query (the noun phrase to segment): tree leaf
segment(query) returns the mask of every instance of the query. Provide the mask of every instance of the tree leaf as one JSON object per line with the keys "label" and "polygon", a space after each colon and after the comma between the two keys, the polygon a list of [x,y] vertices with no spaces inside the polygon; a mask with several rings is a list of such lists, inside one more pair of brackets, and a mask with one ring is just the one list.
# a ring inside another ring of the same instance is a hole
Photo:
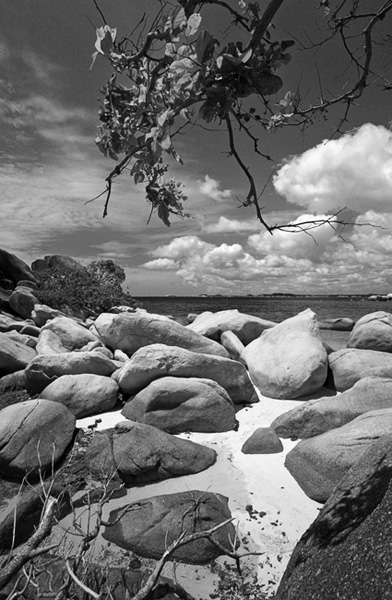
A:
{"label": "tree leaf", "polygon": [[179,7],[173,12],[172,17],[172,32],[174,35],[180,33],[185,28],[187,24],[187,20],[184,8],[183,7]]}
{"label": "tree leaf", "polygon": [[185,31],[185,35],[189,37],[192,36],[197,33],[199,27],[202,19],[200,13],[193,13],[189,18],[187,22],[187,26]]}
{"label": "tree leaf", "polygon": [[204,62],[210,58],[212,54],[217,43],[215,39],[211,35],[208,31],[201,31],[198,36],[196,42],[196,52],[199,63],[204,64]]}

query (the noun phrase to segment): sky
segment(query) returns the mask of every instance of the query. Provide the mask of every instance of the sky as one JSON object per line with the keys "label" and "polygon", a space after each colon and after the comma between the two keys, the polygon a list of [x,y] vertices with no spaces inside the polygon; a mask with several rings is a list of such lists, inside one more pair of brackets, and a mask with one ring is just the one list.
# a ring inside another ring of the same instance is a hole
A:
{"label": "sky", "polygon": [[[392,93],[374,86],[350,113],[345,134],[333,135],[339,114],[335,109],[304,132],[297,127],[259,133],[261,150],[273,158],[273,162],[265,161],[240,139],[239,146],[261,189],[266,185],[261,201],[268,223],[292,223],[327,217],[344,208],[343,216],[350,224],[340,234],[326,224],[308,234],[277,231],[271,236],[256,219],[254,209],[240,206],[247,192],[246,182],[227,152],[227,137],[220,131],[192,130],[190,137],[182,136],[177,146],[185,165],[173,167],[174,173],[183,183],[188,199],[185,207],[192,217],[186,220],[174,219],[169,229],[155,216],[148,222],[150,210],[141,186],[135,187],[127,174],[115,184],[107,218],[102,218],[104,198],[87,202],[105,190],[104,179],[115,164],[102,156],[94,142],[98,125],[99,91],[111,74],[110,64],[100,55],[90,71],[97,27],[103,22],[92,0],[0,0],[0,246],[29,263],[48,254],[63,254],[82,260],[111,259],[123,267],[127,275],[126,286],[132,295],[266,294],[280,292],[316,294],[385,293],[392,291]],[[276,20],[274,33],[277,37],[296,36],[292,62],[278,71],[285,84],[274,100],[278,103],[287,92],[299,88],[306,102],[317,96],[320,80],[325,91],[343,89],[349,76],[337,43],[306,51],[301,48],[318,34],[315,18],[318,0],[287,0]],[[130,33],[144,11],[155,15],[158,0],[101,0],[99,4],[110,27],[117,27],[119,37]],[[390,46],[377,46],[377,68],[391,79]],[[215,13],[204,16],[206,29],[222,27]],[[229,0],[237,8],[237,0]]]}

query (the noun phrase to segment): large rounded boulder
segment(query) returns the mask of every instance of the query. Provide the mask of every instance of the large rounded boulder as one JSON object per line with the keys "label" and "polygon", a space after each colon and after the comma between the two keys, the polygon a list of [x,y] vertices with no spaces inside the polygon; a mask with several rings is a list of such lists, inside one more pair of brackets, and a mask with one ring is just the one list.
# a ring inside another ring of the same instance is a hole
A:
{"label": "large rounded boulder", "polygon": [[387,352],[392,353],[392,314],[383,311],[379,311],[364,316],[357,321],[351,333],[347,343],[347,348],[354,348]]}
{"label": "large rounded boulder", "polygon": [[40,397],[55,402],[59,402],[65,406],[74,414],[77,419],[95,415],[112,410],[115,406],[118,400],[119,394],[119,389],[118,385],[112,378],[93,374],[86,373],[77,375],[65,375],[61,376],[51,383],[40,393]]}
{"label": "large rounded boulder", "polygon": [[185,348],[194,352],[228,357],[228,353],[220,344],[186,328],[177,322],[144,312],[139,311],[132,313],[122,313],[118,314],[102,313],[95,321],[92,331],[106,345],[113,349],[120,349],[130,356],[140,348],[152,344],[158,343]]}
{"label": "large rounded boulder", "polygon": [[10,374],[23,369],[37,356],[36,350],[20,342],[13,339],[5,333],[0,333],[0,378],[4,375]]}
{"label": "large rounded boulder", "polygon": [[42,399],[36,399],[8,406],[0,412],[0,471],[5,476],[22,478],[26,475],[33,474],[49,469],[60,460],[73,437],[75,429],[76,420],[73,414],[64,406],[58,403]]}
{"label": "large rounded boulder", "polygon": [[71,352],[62,354],[42,355],[37,355],[28,365],[25,372],[26,378],[26,388],[29,393],[34,394],[39,393],[53,381],[63,375],[75,375],[88,373],[110,377],[117,367],[113,361],[100,353],[92,351],[93,352]]}
{"label": "large rounded boulder", "polygon": [[94,479],[112,478],[116,472],[120,479],[129,486],[143,484],[175,477],[197,473],[209,468],[216,460],[216,452],[212,449],[193,442],[189,440],[183,440],[149,425],[128,421],[122,421],[113,429],[96,432],[84,458],[88,471]]}
{"label": "large rounded boulder", "polygon": [[341,480],[321,510],[317,518],[302,537],[294,550],[277,592],[276,600],[285,600],[382,600],[391,598],[392,480],[392,436],[385,436],[370,446],[368,450]]}
{"label": "large rounded boulder", "polygon": [[127,395],[134,395],[146,387],[153,381],[164,376],[179,377],[194,377],[214,380],[225,389],[235,404],[250,403],[258,400],[246,370],[242,364],[224,357],[192,352],[183,348],[161,344],[153,344],[139,349],[120,369],[116,374],[116,379],[122,392]]}
{"label": "large rounded boulder", "polygon": [[[125,549],[130,550],[140,556],[150,558],[159,559],[171,544],[182,535],[190,535],[211,529],[231,518],[227,498],[219,494],[205,491],[192,490],[188,492],[183,492],[147,498],[112,511],[109,516],[109,523],[103,534],[104,539]],[[179,546],[171,556],[171,560],[193,564],[207,564],[221,555],[225,553],[225,549],[233,551],[232,541],[236,539],[235,529],[232,523],[227,523],[215,532],[214,537],[223,549],[206,538],[201,538]]]}
{"label": "large rounded boulder", "polygon": [[36,282],[36,279],[33,273],[27,264],[15,255],[10,253],[3,249],[0,249],[0,279],[6,279],[10,280],[16,285],[19,281],[26,280]]}
{"label": "large rounded boulder", "polygon": [[366,350],[354,348],[347,348],[330,353],[328,357],[332,378],[333,385],[337,391],[344,391],[352,387],[358,380],[367,376],[378,375],[384,377],[392,377],[392,355],[388,353],[372,350]]}
{"label": "large rounded boulder", "polygon": [[234,406],[227,392],[216,382],[208,379],[192,378],[163,377],[153,382],[127,402],[122,411],[123,416],[130,420],[148,424],[171,433],[180,433],[189,431],[210,433],[228,431],[237,428],[238,424],[236,420]]}
{"label": "large rounded boulder", "polygon": [[318,391],[324,384],[327,376],[328,362],[327,354],[321,339],[315,313],[308,308],[296,316],[286,320],[265,332],[258,338],[246,346],[241,356],[245,361],[248,367],[251,379],[263,395],[273,398],[282,399],[295,399]]}
{"label": "large rounded boulder", "polygon": [[312,437],[341,426],[351,421],[362,414],[374,410],[392,408],[392,378],[367,377],[360,380],[350,389],[336,396],[328,396],[308,401],[278,416],[270,425],[281,438],[302,439]]}
{"label": "large rounded boulder", "polygon": [[50,331],[57,335],[61,341],[62,345],[69,351],[80,349],[90,342],[96,342],[98,338],[85,327],[71,318],[64,316],[60,316],[50,320],[42,327],[41,331]]}
{"label": "large rounded boulder", "polygon": [[314,437],[300,441],[286,456],[285,465],[300,486],[311,499],[320,502],[325,502],[341,479],[347,472],[363,455],[371,444],[383,436],[392,434],[392,408],[368,412],[351,421],[347,424]]}
{"label": "large rounded boulder", "polygon": [[261,335],[262,332],[276,325],[276,323],[271,321],[262,319],[258,317],[242,313],[235,309],[217,311],[216,313],[204,312],[198,316],[186,327],[209,338],[219,341],[222,333],[228,331],[235,333],[242,343],[246,345]]}

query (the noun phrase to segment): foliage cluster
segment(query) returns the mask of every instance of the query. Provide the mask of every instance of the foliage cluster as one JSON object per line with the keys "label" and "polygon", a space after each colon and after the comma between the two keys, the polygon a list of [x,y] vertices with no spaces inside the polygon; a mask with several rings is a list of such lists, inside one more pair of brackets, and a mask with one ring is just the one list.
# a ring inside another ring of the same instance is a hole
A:
{"label": "foliage cluster", "polygon": [[[208,130],[211,125],[228,133],[228,155],[233,157],[248,182],[248,194],[241,201],[243,205],[254,205],[259,221],[271,232],[284,226],[268,226],[263,217],[255,180],[239,151],[237,141],[239,133],[249,141],[252,151],[269,160],[270,155],[260,152],[258,135],[262,132],[289,125],[309,126],[318,113],[325,119],[329,107],[339,103],[345,107],[337,132],[347,119],[348,110],[369,85],[369,77],[378,80],[372,66],[376,47],[388,42],[374,39],[374,31],[392,9],[392,0],[377,0],[371,10],[366,10],[360,0],[323,0],[319,6],[323,12],[319,41],[310,43],[310,48],[318,48],[333,39],[341,45],[343,56],[347,57],[347,84],[335,94],[323,89],[319,71],[311,101],[304,104],[300,88],[283,92],[280,98],[276,96],[283,86],[283,80],[276,72],[293,59],[289,49],[299,40],[276,38],[273,20],[286,0],[270,0],[262,10],[258,2],[213,0],[159,0],[157,15],[149,22],[146,14],[127,37],[119,38],[116,29],[109,26],[101,12],[105,25],[98,29],[93,61],[100,54],[110,61],[114,72],[102,91],[102,100],[99,112],[100,123],[96,143],[103,154],[119,162],[106,179],[107,189],[104,213],[106,217],[113,179],[127,169],[136,184],[144,184],[148,202],[164,223],[170,225],[169,215],[187,216],[182,203],[187,199],[181,184],[172,179],[164,179],[169,166],[164,162],[165,154],[182,163],[174,144],[178,133],[186,134],[195,126]],[[222,13],[221,30],[207,31],[210,6]],[[377,77],[384,80],[384,89],[392,89],[386,78]]]}
{"label": "foliage cluster", "polygon": [[121,288],[125,278],[124,270],[111,260],[92,261],[85,267],[81,266],[77,269],[67,266],[48,268],[36,274],[40,288],[36,292],[39,301],[51,307],[82,318],[94,317],[116,305],[126,305],[132,307],[138,306],[137,302]]}

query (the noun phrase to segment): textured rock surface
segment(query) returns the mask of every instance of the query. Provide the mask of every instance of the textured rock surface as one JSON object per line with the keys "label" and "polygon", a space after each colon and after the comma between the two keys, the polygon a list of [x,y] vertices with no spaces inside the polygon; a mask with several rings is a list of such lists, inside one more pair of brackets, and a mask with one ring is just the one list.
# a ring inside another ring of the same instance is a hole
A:
{"label": "textured rock surface", "polygon": [[41,330],[40,335],[39,333],[36,349],[37,353],[41,355],[59,354],[63,354],[68,352],[67,348],[64,347],[61,340],[57,334],[50,330]]}
{"label": "textured rock surface", "polygon": [[235,429],[237,425],[233,403],[225,390],[215,382],[209,379],[165,377],[153,382],[146,388],[140,392],[131,400],[125,404],[122,413],[127,419],[148,424],[171,433],[179,433],[188,431],[201,432],[220,432]]}
{"label": "textured rock surface", "polygon": [[85,455],[85,460],[89,470],[94,478],[111,477],[117,471],[121,479],[128,485],[136,485],[200,472],[211,466],[216,460],[216,452],[211,449],[187,440],[183,440],[148,425],[127,421],[122,421],[115,428],[96,433]]}
{"label": "textured rock surface", "polygon": [[381,369],[385,378],[390,369],[392,375],[392,355],[387,353],[371,350],[365,350],[354,348],[341,349],[328,355],[329,365],[332,373],[333,383],[337,391],[344,391],[350,388],[360,379],[374,373],[373,369]]}
{"label": "textured rock surface", "polygon": [[16,256],[3,249],[0,249],[0,279],[8,279],[17,284],[19,281],[24,280],[36,281],[35,277],[28,265]]}
{"label": "textured rock surface", "polygon": [[22,477],[29,473],[36,474],[41,469],[45,470],[60,459],[73,438],[76,421],[75,417],[65,406],[48,400],[37,399],[11,405],[0,411],[0,472],[7,476],[16,477]]}
{"label": "textured rock surface", "polygon": [[117,375],[117,380],[122,392],[127,395],[132,395],[138,393],[153,381],[164,376],[181,377],[194,377],[214,380],[225,389],[235,404],[247,403],[257,401],[254,389],[246,370],[242,364],[227,358],[192,352],[183,348],[161,344],[153,344],[140,349],[126,362]]}
{"label": "textured rock surface", "polygon": [[386,352],[392,352],[392,314],[383,311],[379,311],[364,316],[358,320],[350,335],[346,347],[371,350]]}
{"label": "textured rock surface", "polygon": [[9,298],[9,304],[13,311],[14,311],[24,319],[30,318],[35,305],[38,301],[35,295],[33,290],[29,287],[17,286],[11,294]]}
{"label": "textured rock surface", "polygon": [[10,508],[3,519],[0,524],[0,551],[7,551],[14,547],[26,542],[34,532],[39,523],[45,499],[45,494],[50,495],[58,500],[55,513],[56,518],[61,519],[71,510],[68,493],[63,486],[55,482],[33,485],[29,485],[27,488],[19,490],[16,511],[14,505]]}
{"label": "textured rock surface", "polygon": [[281,582],[276,596],[277,600],[329,600],[333,599],[352,600],[391,599],[392,564],[391,559],[392,519],[392,436],[387,436],[372,444],[368,450],[339,483],[337,487],[329,498],[315,521],[297,544]]}
{"label": "textured rock surface", "polygon": [[[141,556],[158,559],[167,548],[171,544],[185,531],[189,534],[209,529],[230,518],[231,514],[228,508],[227,498],[219,494],[193,490],[192,491],[149,498],[137,502],[132,510],[132,505],[128,505],[127,511],[115,525],[107,527],[103,534],[104,539]],[[172,556],[178,561],[193,564],[207,564],[222,554],[221,550],[206,539],[201,539],[177,548]],[[217,531],[215,535],[216,539],[227,548],[231,547],[230,540],[235,539],[235,531],[233,525],[229,523]],[[113,522],[125,507],[121,508],[110,513],[109,522]]]}
{"label": "textured rock surface", "polygon": [[244,454],[265,454],[278,453],[283,451],[283,445],[276,433],[272,428],[265,427],[256,429],[250,437],[244,443],[241,450]]}
{"label": "textured rock surface", "polygon": [[354,321],[349,318],[334,318],[332,319],[327,319],[319,321],[319,328],[323,330],[351,331],[354,326]]}
{"label": "textured rock surface", "polygon": [[385,408],[392,408],[392,379],[367,377],[360,380],[350,389],[336,396],[327,396],[319,399],[311,400],[277,417],[271,425],[279,437],[296,439],[301,438],[309,438],[345,424],[364,413]]}
{"label": "textured rock surface", "polygon": [[119,394],[119,388],[116,382],[112,378],[93,374],[81,374],[77,375],[63,375],[51,383],[40,393],[40,397],[49,400],[60,403],[67,407],[78,419],[95,415],[112,410],[115,406],[118,400]]}
{"label": "textured rock surface", "polygon": [[103,313],[95,321],[92,331],[110,348],[123,350],[126,354],[131,355],[143,346],[158,343],[185,348],[194,352],[223,356],[228,357],[227,351],[219,344],[202,336],[171,320],[159,318],[160,317],[139,311],[133,313],[113,314]]}
{"label": "textured rock surface", "polygon": [[244,347],[243,343],[241,341],[235,333],[231,331],[226,331],[221,334],[221,344],[225,347],[231,359],[237,360],[243,362],[241,357]]}
{"label": "textured rock surface", "polygon": [[276,325],[276,323],[271,321],[262,319],[258,317],[241,313],[236,309],[231,309],[212,313],[208,311],[200,314],[186,327],[205,336],[220,342],[221,333],[227,331],[232,331],[240,340],[245,346],[255,339],[260,336],[262,332]]}
{"label": "textured rock surface", "polygon": [[31,361],[26,369],[26,388],[30,394],[34,394],[39,393],[54,380],[63,375],[72,375],[90,373],[98,375],[109,376],[117,369],[116,365],[108,358],[95,352],[71,352],[63,354],[39,355]]}
{"label": "textured rock surface", "polygon": [[60,339],[63,346],[69,351],[73,351],[81,348],[90,342],[97,342],[97,338],[87,329],[69,317],[57,317],[47,322],[42,328],[42,331],[49,330],[56,334]]}
{"label": "textured rock surface", "polygon": [[311,310],[307,309],[296,316],[286,320],[265,332],[258,338],[245,347],[242,356],[248,366],[250,377],[262,394],[268,397],[282,399],[295,399],[315,392],[322,387],[326,379],[328,362],[327,353],[322,343],[315,315]]}
{"label": "textured rock surface", "polygon": [[27,346],[10,338],[6,333],[0,333],[0,377],[24,369],[37,355],[35,349]]}
{"label": "textured rock surface", "polygon": [[341,479],[354,464],[358,460],[362,457],[371,444],[384,435],[392,435],[392,409],[384,409],[365,413],[345,425],[315,437],[300,441],[286,456],[285,465],[307,495],[318,502],[325,502]]}

